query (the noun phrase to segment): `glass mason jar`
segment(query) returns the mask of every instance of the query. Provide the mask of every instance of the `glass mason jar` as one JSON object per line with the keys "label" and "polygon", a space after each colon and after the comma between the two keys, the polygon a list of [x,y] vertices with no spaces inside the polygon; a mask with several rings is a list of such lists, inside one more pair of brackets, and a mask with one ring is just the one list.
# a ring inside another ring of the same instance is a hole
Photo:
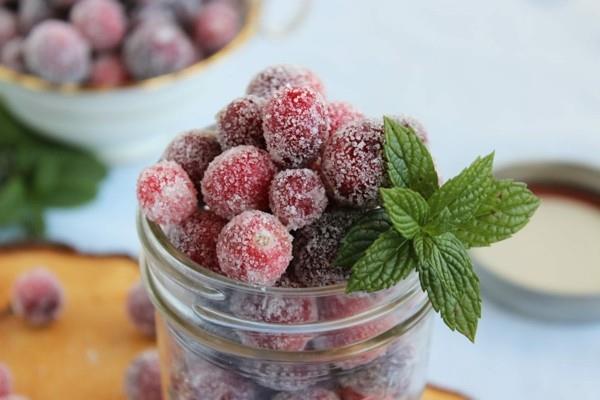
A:
{"label": "glass mason jar", "polygon": [[175,249],[168,241],[160,227],[141,217],[137,221],[142,248],[141,269],[148,292],[157,309],[158,336],[164,399],[175,400],[312,400],[382,400],[419,399],[424,388],[431,327],[431,307],[426,295],[421,291],[416,274],[412,275],[393,288],[372,294],[345,294],[345,284],[303,289],[251,286],[222,276],[200,266]]}

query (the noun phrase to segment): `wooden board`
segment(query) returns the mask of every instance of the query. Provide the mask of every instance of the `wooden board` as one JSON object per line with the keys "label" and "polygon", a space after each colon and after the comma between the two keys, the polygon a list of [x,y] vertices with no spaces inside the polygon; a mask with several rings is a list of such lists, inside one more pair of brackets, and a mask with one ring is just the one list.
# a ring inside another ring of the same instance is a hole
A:
{"label": "wooden board", "polygon": [[[32,329],[13,316],[0,316],[0,362],[4,362],[10,366],[15,376],[16,392],[27,395],[33,400],[82,399],[91,400],[123,400],[122,387],[123,373],[131,359],[139,352],[154,345],[153,341],[141,336],[127,320],[124,304],[127,290],[139,277],[137,263],[130,257],[119,255],[88,255],[78,253],[68,247],[56,245],[25,245],[0,248],[0,309],[8,303],[11,285],[17,275],[36,266],[45,266],[56,274],[65,287],[67,299],[66,307],[61,318],[48,328]],[[466,397],[439,388],[428,387],[422,400],[462,400]]]}

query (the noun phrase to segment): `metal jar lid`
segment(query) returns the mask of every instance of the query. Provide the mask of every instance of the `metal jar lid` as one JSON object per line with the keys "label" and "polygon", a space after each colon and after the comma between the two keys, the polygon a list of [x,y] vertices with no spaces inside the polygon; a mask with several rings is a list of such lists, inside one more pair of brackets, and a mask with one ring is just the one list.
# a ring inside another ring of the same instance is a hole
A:
{"label": "metal jar lid", "polygon": [[[563,293],[536,288],[503,277],[480,261],[475,254],[473,256],[475,267],[480,278],[483,294],[497,302],[514,310],[533,317],[552,320],[573,321],[590,321],[600,319],[600,290],[596,293],[577,294]],[[558,162],[532,162],[508,165],[498,170],[495,175],[499,178],[510,178],[525,182],[562,187],[573,187],[583,190],[600,198],[600,170],[588,166]],[[597,238],[600,247],[600,231]]]}

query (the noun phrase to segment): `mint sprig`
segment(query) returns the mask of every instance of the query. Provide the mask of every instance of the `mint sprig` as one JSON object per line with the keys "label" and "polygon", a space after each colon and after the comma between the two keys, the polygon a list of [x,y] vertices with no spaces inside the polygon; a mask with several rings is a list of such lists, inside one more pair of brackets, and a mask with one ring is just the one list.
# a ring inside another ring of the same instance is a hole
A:
{"label": "mint sprig", "polygon": [[353,267],[347,291],[378,291],[395,285],[415,270],[418,274],[422,289],[427,293],[433,307],[452,330],[457,330],[474,342],[478,322],[481,316],[481,300],[479,282],[467,250],[471,247],[486,246],[509,237],[525,226],[539,205],[539,200],[523,183],[495,179],[492,174],[494,154],[478,158],[458,175],[439,187],[437,173],[430,153],[412,129],[384,117],[385,140],[384,149],[388,174],[393,187],[380,189],[383,208],[369,212],[351,228],[342,242],[336,260],[337,265]]}

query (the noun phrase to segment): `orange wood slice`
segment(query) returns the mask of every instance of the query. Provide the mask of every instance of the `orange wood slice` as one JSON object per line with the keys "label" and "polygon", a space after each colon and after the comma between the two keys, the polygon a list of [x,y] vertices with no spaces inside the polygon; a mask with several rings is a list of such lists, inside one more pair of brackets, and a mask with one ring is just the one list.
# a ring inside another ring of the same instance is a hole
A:
{"label": "orange wood slice", "polygon": [[16,392],[28,396],[33,400],[57,400],[76,399],[113,400],[124,399],[122,392],[122,382],[124,371],[132,358],[139,352],[154,345],[153,341],[142,336],[128,321],[124,304],[128,289],[140,277],[136,262],[129,257],[116,255],[100,256],[83,255],[63,246],[48,246],[32,245],[4,248],[0,248],[0,309],[8,304],[11,285],[17,275],[36,266],[44,266],[55,273],[65,288],[66,306],[61,317],[47,328],[32,329],[15,316],[9,315],[0,317],[0,362],[5,362],[12,370],[15,380]]}
{"label": "orange wood slice", "polygon": [[[36,245],[0,247],[0,310],[8,304],[11,286],[17,275],[36,266],[43,266],[54,272],[64,285],[67,299],[63,315],[47,328],[32,329],[13,315],[0,316],[0,361],[9,365],[15,378],[16,392],[28,396],[33,400],[124,400],[122,388],[123,374],[130,361],[141,351],[154,346],[154,342],[138,333],[127,319],[125,308],[126,293],[132,284],[140,278],[136,261],[129,257],[121,255],[92,255],[79,253],[63,245]],[[422,400],[466,400],[464,396],[434,387],[428,387]]]}

